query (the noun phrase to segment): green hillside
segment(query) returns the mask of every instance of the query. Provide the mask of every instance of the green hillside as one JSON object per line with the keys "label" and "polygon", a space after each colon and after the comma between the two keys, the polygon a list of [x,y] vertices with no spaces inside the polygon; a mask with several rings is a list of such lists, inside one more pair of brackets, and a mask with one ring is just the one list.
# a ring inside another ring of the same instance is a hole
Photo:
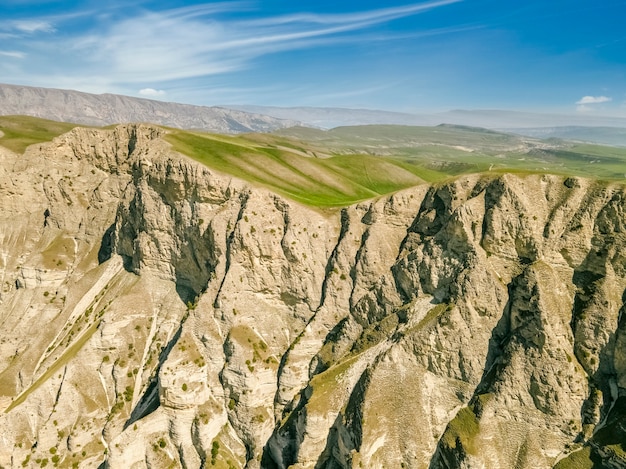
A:
{"label": "green hillside", "polygon": [[464,126],[444,125],[433,127],[422,127],[379,125],[340,127],[327,131],[305,128],[284,129],[276,133],[282,137],[305,141],[334,153],[364,153],[378,156],[399,158],[406,163],[415,164],[449,175],[488,171],[504,172],[509,171],[551,173],[619,180],[626,177],[626,148],[601,145],[585,144],[556,139],[543,140]]}
{"label": "green hillside", "polygon": [[407,163],[398,158],[385,158],[364,154],[339,155],[323,158],[308,156],[305,144],[281,139],[255,136],[227,136],[181,131],[173,131],[164,137],[176,150],[214,169],[263,186],[305,204],[326,207],[347,205],[358,201],[375,197],[428,181],[444,178],[445,174],[423,168],[412,162]]}
{"label": "green hillside", "polygon": [[78,125],[74,124],[58,122],[29,116],[0,116],[0,131],[3,135],[0,139],[0,145],[1,145],[17,153],[23,153],[29,145],[39,143],[50,141],[55,137],[65,133]]}

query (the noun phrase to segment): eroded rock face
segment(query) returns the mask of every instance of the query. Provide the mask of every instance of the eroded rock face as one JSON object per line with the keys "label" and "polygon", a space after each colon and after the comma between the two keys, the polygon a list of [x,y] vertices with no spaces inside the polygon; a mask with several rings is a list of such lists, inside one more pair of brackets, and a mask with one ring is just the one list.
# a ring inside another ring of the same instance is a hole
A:
{"label": "eroded rock face", "polygon": [[626,288],[625,188],[604,183],[547,176],[469,176],[435,187],[422,186],[336,211],[312,210],[213,171],[170,151],[157,128],[139,125],[106,130],[77,129],[48,144],[31,146],[22,157],[0,149],[0,411],[0,467],[186,467],[262,468],[407,467],[561,468],[601,461],[607,467],[624,467],[626,373],[624,299]]}

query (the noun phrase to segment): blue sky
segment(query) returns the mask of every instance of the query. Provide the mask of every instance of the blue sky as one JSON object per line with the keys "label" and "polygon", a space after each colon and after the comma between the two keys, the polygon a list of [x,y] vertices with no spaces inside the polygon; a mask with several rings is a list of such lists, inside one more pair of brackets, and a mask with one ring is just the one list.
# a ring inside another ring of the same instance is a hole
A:
{"label": "blue sky", "polygon": [[529,0],[521,3],[498,0],[436,0],[416,3],[396,0],[388,1],[232,1],[213,3],[171,1],[3,0],[0,6],[0,82],[102,93],[114,93],[202,105],[245,104],[288,106],[336,106],[418,112],[444,111],[450,109],[499,109],[626,116],[626,0]]}

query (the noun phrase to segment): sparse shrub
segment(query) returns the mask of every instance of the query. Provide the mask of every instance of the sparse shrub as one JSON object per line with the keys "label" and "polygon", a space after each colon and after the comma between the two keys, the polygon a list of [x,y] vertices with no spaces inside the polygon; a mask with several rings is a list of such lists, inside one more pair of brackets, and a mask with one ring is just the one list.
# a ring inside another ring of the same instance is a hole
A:
{"label": "sparse shrub", "polygon": [[123,407],[123,402],[121,401],[117,401],[112,407],[110,413],[113,414],[119,412]]}
{"label": "sparse shrub", "polygon": [[219,442],[215,441],[213,441],[211,451],[211,465],[215,465],[216,460],[219,453],[219,446],[220,448]]}

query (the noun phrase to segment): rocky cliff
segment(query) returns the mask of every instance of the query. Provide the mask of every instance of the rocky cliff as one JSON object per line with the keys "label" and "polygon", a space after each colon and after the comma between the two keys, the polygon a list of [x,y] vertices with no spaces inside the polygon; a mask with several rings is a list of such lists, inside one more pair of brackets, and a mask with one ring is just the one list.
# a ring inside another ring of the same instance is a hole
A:
{"label": "rocky cliff", "polygon": [[0,149],[0,463],[1,467],[206,468],[477,468],[624,467],[626,432],[626,305],[626,193],[622,186],[587,180],[541,175],[466,176],[437,186],[420,186],[340,210],[322,211],[300,206],[265,190],[214,172],[170,150],[159,128],[139,125],[106,130],[76,129],[47,144],[30,146],[23,156]]}

